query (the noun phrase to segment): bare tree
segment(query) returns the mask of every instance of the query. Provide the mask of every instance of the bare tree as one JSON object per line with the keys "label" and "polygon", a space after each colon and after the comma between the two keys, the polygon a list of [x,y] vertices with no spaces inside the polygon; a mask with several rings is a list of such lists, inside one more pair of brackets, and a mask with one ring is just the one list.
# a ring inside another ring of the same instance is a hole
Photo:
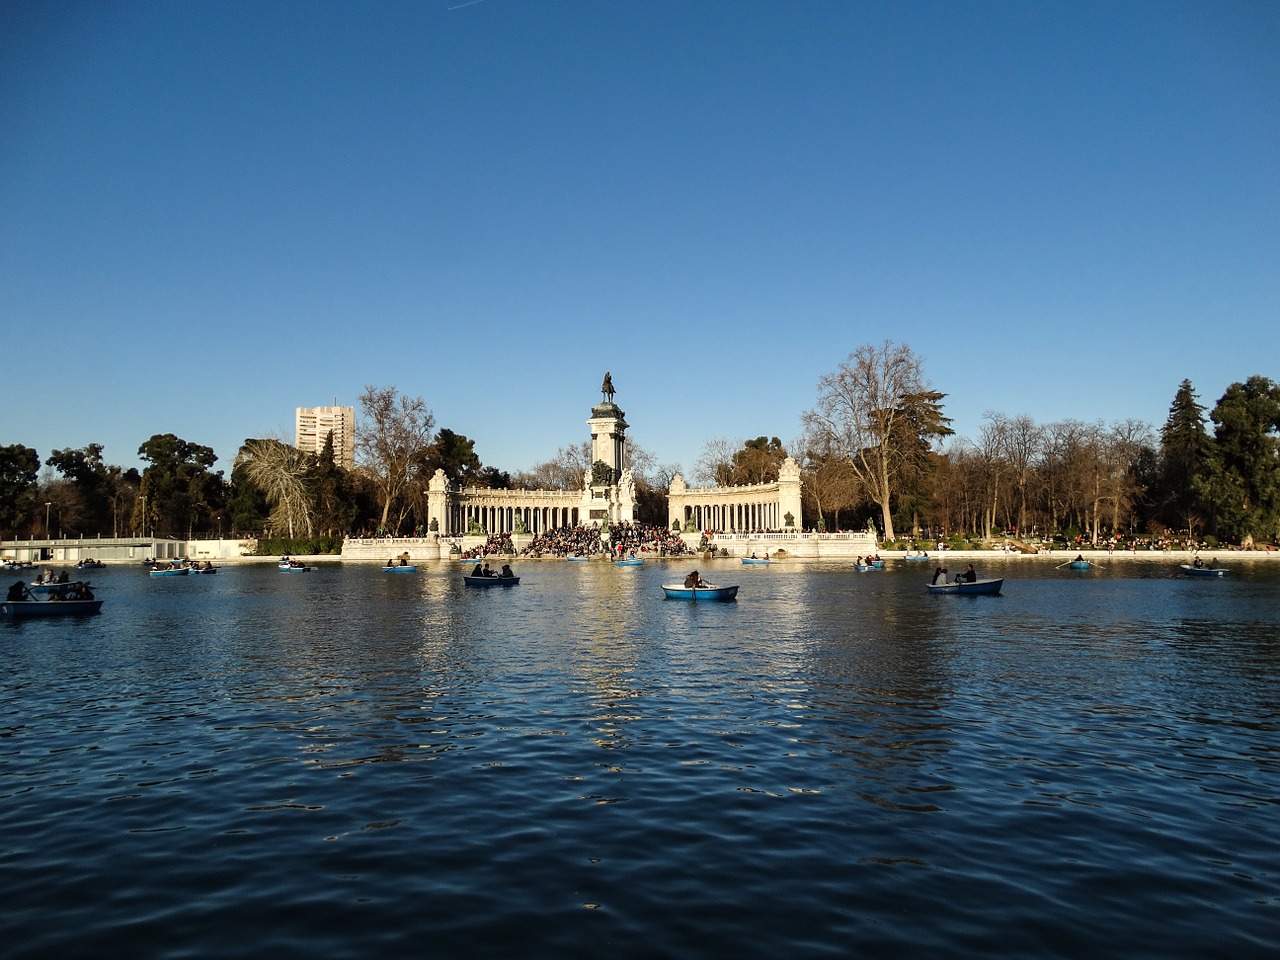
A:
{"label": "bare tree", "polygon": [[862,497],[861,485],[847,458],[832,453],[831,449],[822,449],[819,442],[810,442],[808,437],[792,447],[804,451],[801,457],[801,467],[803,479],[802,494],[819,519],[819,527],[823,526],[822,520],[828,511],[832,512],[836,527],[839,527],[840,510],[856,508]]}
{"label": "bare tree", "polygon": [[885,540],[894,539],[892,507],[897,471],[906,458],[919,457],[923,439],[948,433],[938,403],[942,395],[931,392],[924,376],[922,360],[906,345],[887,340],[879,346],[866,345],[856,348],[835,372],[821,377],[817,407],[803,415],[806,428],[849,461],[856,475],[874,503],[880,505]]}
{"label": "bare tree", "polygon": [[[400,396],[395,387],[379,388],[367,385],[360,397],[361,419],[356,434],[357,460],[372,479],[381,505],[381,528],[394,532],[398,530],[410,508],[406,494],[408,486],[419,479],[418,474],[433,441],[434,416],[421,397]],[[394,523],[389,523],[393,508],[396,512]]]}
{"label": "bare tree", "polygon": [[589,439],[560,448],[552,459],[538,463],[528,470],[516,473],[512,478],[513,485],[527,489],[567,490],[577,490],[582,488],[584,474],[591,470],[592,445]]}
{"label": "bare tree", "polygon": [[705,442],[703,451],[693,468],[693,479],[696,484],[710,486],[719,485],[728,475],[731,470],[735,451],[740,447],[740,443],[724,438],[712,438]]}

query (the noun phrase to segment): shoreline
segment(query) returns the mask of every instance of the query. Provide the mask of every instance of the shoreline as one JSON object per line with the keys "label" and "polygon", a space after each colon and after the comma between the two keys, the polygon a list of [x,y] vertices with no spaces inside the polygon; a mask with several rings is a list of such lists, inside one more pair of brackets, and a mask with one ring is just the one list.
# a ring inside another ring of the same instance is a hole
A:
{"label": "shoreline", "polygon": [[[1122,561],[1153,562],[1191,561],[1198,556],[1219,565],[1235,562],[1280,562],[1280,551],[1202,551],[1182,550],[1129,552],[1097,550],[1045,551],[1035,554],[1013,553],[996,550],[973,550],[957,549],[928,553],[929,562],[943,562],[954,559],[1021,562],[1068,562],[1079,556],[1092,562]],[[336,554],[295,555],[290,555],[308,564],[347,563],[358,565],[384,566],[385,560],[349,558]],[[741,561],[741,557],[734,555],[710,558],[699,553],[679,556],[642,556],[646,562]],[[278,556],[243,556],[216,560],[214,567],[278,563]],[[531,557],[525,556],[493,554],[479,560],[508,560],[522,563],[565,562],[567,558],[556,556]],[[788,556],[771,560],[776,563],[826,564],[852,562],[852,558],[821,558]],[[430,564],[457,565],[463,562],[455,558],[411,558],[411,562],[420,566]],[[881,559],[903,561],[909,552],[884,550],[878,554]],[[108,568],[143,566],[140,561],[105,560]],[[26,569],[57,568],[74,569],[74,564],[52,564],[47,561]],[[585,562],[613,564],[613,560],[598,554]],[[23,570],[5,571],[19,574]]]}

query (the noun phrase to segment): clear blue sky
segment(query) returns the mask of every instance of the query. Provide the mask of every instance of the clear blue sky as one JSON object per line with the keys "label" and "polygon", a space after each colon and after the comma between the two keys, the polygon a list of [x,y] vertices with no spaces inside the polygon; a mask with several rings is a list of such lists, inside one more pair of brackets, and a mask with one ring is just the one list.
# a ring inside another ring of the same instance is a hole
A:
{"label": "clear blue sky", "polygon": [[690,472],[708,438],[796,437],[820,379],[859,345],[893,338],[914,348],[961,435],[976,437],[985,410],[1049,421],[1139,419],[1159,428],[1183,377],[1210,407],[1232,381],[1280,372],[1280,4],[1272,2],[891,3],[832,0],[417,0],[413,2],[6,2],[0,3],[0,410],[0,441],[49,450],[103,442],[107,461],[130,466],[145,439],[164,432],[213,447],[227,468],[243,438],[292,431],[295,406],[355,402],[366,383],[423,396],[441,425],[472,437],[484,463],[515,472],[582,440],[606,368],[637,443]]}

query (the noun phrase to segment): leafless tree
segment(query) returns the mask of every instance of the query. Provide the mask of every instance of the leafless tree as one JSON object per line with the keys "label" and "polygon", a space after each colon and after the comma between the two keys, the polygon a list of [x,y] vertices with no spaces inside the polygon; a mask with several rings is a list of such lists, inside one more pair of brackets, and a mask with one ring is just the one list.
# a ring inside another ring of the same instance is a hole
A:
{"label": "leafless tree", "polygon": [[407,487],[420,479],[417,474],[434,439],[435,418],[421,397],[401,396],[395,387],[379,388],[367,385],[360,397],[361,417],[356,433],[357,462],[373,480],[381,506],[381,528],[396,533],[410,509]]}
{"label": "leafless tree", "polygon": [[863,345],[854,350],[835,372],[820,378],[817,407],[803,415],[807,431],[821,438],[849,462],[871,500],[880,506],[885,540],[894,539],[892,509],[896,469],[900,458],[918,456],[921,448],[920,436],[906,424],[921,420],[919,397],[934,397],[924,376],[922,360],[906,345],[887,340],[882,345]]}
{"label": "leafless tree", "polygon": [[725,438],[713,438],[706,441],[702,453],[694,466],[692,479],[696,485],[707,486],[714,486],[726,481],[732,467],[734,453],[742,444]]}

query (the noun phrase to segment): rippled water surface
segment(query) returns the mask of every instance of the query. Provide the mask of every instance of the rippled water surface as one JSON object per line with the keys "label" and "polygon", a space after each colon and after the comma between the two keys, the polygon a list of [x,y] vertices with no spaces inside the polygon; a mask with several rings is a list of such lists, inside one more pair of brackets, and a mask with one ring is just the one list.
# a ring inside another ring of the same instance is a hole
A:
{"label": "rippled water surface", "polygon": [[843,566],[701,564],[705,575],[742,586],[736,604],[666,602],[658,586],[684,567],[526,562],[518,588],[467,591],[454,564],[391,577],[372,567],[328,565],[308,574],[280,574],[270,567],[225,568],[217,577],[148,578],[136,569],[109,569],[94,577],[105,611],[97,618],[0,626],[0,942],[7,957],[95,956],[172,957],[1233,957],[1274,956],[1280,939],[1280,564],[1239,564],[1225,580],[1178,579],[1169,563],[1120,561],[1082,575],[1027,559],[985,565],[1008,578],[1002,597],[930,597],[922,564],[858,575]]}

